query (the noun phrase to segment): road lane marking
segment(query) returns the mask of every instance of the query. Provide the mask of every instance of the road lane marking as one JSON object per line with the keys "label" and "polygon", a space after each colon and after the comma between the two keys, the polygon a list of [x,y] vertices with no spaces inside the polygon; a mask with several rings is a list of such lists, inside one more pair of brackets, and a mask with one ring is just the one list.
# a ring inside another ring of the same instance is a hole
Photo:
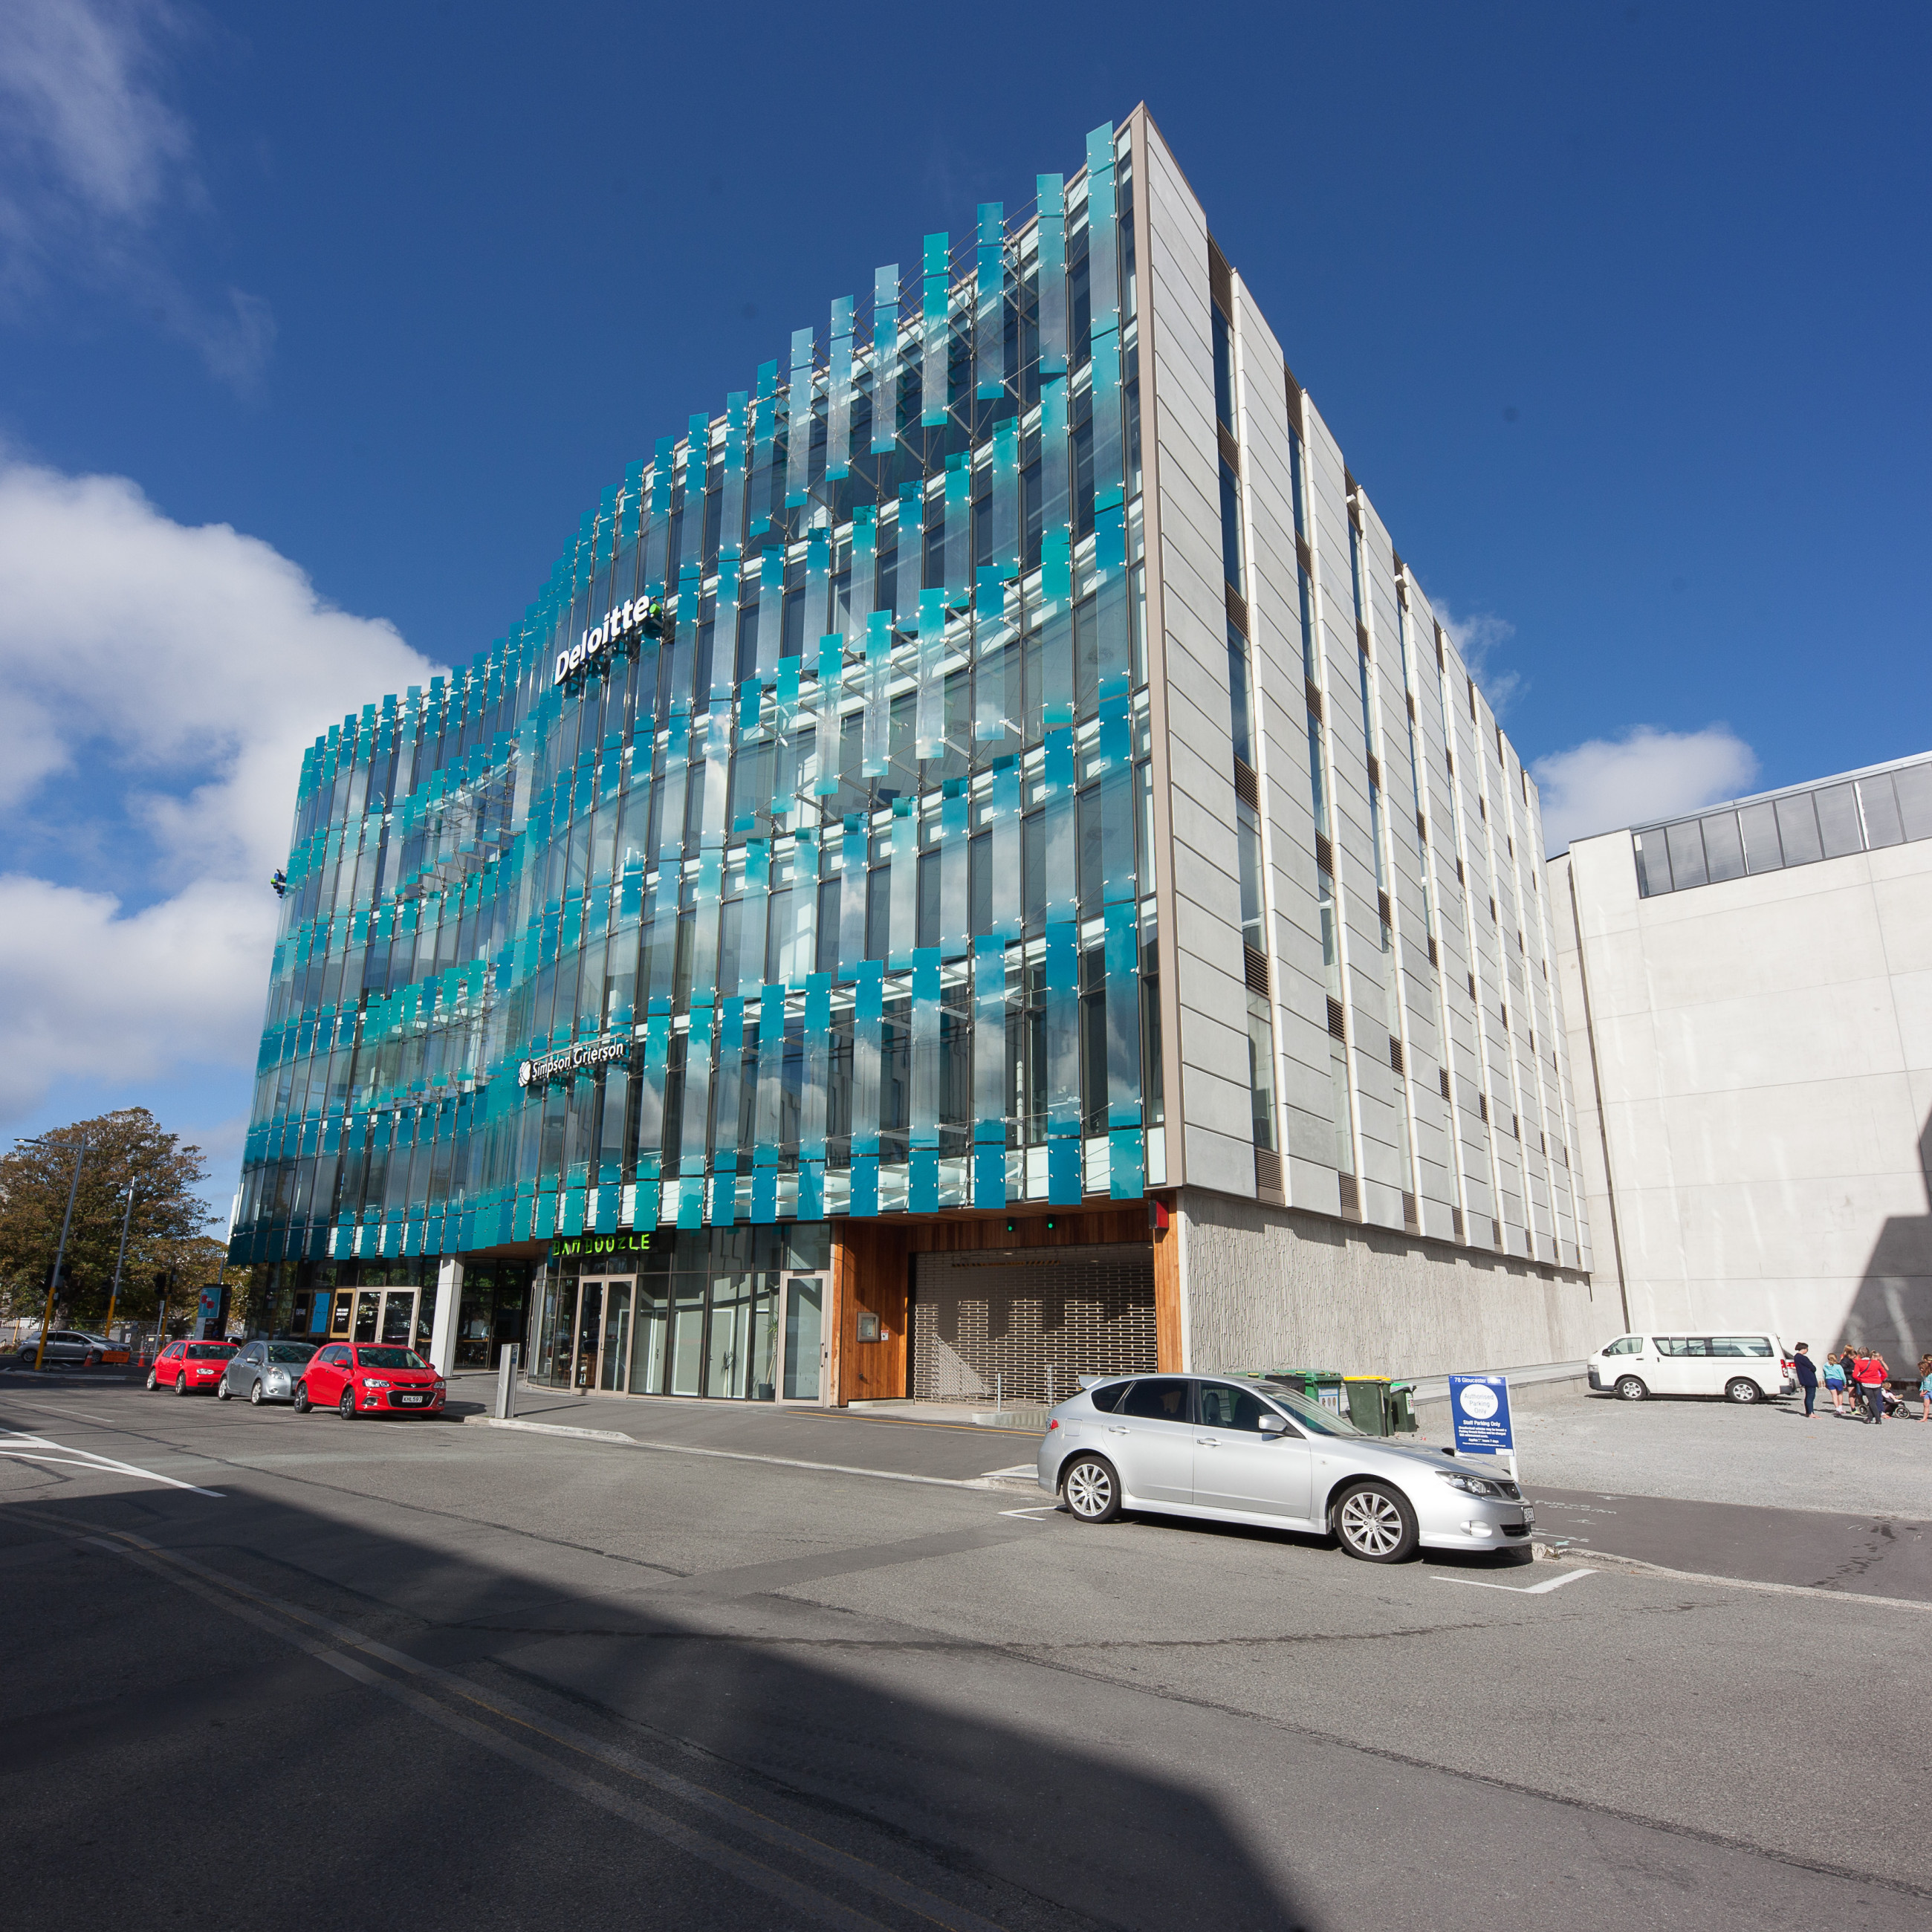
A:
{"label": "road lane marking", "polygon": [[1004,1510],[999,1513],[1002,1516],[1018,1518],[1036,1521],[1043,1521],[1046,1516],[1058,1513],[1060,1505],[1055,1504]]}
{"label": "road lane marking", "polygon": [[1436,1581],[1505,1591],[1516,1594],[1547,1594],[1596,1572],[1586,1568],[1562,1574],[1539,1583],[1527,1586],[1511,1586],[1489,1582],[1472,1578],[1437,1575]]}
{"label": "road lane marking", "polygon": [[0,1454],[32,1462],[68,1463],[99,1473],[129,1475],[208,1496],[222,1498],[225,1494],[156,1472],[34,1436],[11,1433],[0,1438]]}

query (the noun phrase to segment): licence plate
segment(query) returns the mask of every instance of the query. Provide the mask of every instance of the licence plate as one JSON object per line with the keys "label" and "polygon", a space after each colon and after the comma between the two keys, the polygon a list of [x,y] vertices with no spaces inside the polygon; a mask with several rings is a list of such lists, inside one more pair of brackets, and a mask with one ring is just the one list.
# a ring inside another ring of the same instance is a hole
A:
{"label": "licence plate", "polygon": [[400,1394],[394,1400],[401,1405],[420,1406],[427,1402],[429,1399],[427,1395],[420,1394]]}

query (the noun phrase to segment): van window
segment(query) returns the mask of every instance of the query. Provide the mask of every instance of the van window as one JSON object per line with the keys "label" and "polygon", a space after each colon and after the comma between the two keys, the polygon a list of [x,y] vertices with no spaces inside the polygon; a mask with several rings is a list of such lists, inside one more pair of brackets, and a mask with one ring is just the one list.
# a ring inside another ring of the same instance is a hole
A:
{"label": "van window", "polygon": [[1605,1356],[1622,1356],[1640,1353],[1642,1346],[1642,1338],[1638,1336],[1624,1336],[1609,1345],[1602,1352]]}
{"label": "van window", "polygon": [[1712,1353],[1711,1337],[1679,1336],[1653,1336],[1653,1345],[1658,1354],[1664,1357],[1706,1358]]}
{"label": "van window", "polygon": [[1720,1336],[1711,1338],[1710,1348],[1712,1354],[1730,1357],[1768,1358],[1773,1352],[1769,1339],[1761,1336]]}

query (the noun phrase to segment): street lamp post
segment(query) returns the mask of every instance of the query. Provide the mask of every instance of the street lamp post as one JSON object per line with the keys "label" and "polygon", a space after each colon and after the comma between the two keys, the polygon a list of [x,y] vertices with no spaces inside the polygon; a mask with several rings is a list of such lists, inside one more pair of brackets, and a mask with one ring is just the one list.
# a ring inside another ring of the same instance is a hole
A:
{"label": "street lamp post", "polygon": [[[50,1278],[34,1366],[38,1372],[43,1366],[47,1336],[50,1328],[55,1298],[70,1225],[81,1166],[88,1144],[84,1138],[75,1144],[74,1170],[55,1262]],[[35,1136],[28,1144],[45,1145],[48,1144]]]}
{"label": "street lamp post", "polygon": [[103,1331],[111,1342],[111,1330],[131,1214],[131,1208],[136,1190],[134,1183],[130,1180],[121,1235],[107,1313]]}

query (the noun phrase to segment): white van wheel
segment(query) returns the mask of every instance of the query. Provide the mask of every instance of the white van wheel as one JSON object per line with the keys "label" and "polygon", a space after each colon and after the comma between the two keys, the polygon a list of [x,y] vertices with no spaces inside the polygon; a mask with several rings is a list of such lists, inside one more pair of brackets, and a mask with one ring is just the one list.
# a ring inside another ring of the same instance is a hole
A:
{"label": "white van wheel", "polygon": [[1630,1402],[1642,1401],[1648,1394],[1646,1386],[1641,1379],[1634,1376],[1626,1376],[1619,1378],[1616,1386],[1616,1393],[1620,1399]]}
{"label": "white van wheel", "polygon": [[1749,1378],[1738,1377],[1732,1379],[1726,1384],[1726,1397],[1732,1402],[1744,1405],[1755,1403],[1762,1399],[1762,1392],[1756,1384]]}

